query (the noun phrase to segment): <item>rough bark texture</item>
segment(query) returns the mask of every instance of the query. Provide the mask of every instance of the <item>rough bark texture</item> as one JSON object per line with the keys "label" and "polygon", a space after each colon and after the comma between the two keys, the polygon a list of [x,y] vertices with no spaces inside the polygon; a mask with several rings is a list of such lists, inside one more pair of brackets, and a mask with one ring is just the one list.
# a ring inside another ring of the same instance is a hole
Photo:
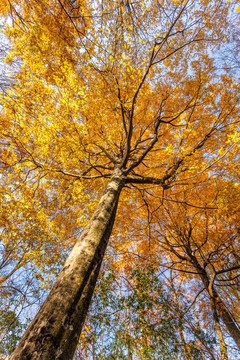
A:
{"label": "rough bark texture", "polygon": [[25,333],[10,359],[15,360],[68,360],[72,359],[75,351],[88,309],[97,279],[104,254],[115,218],[119,195],[123,185],[123,177],[120,169],[115,169],[112,178],[105,191],[88,225],[81,235],[59,275],[51,291],[37,315]]}

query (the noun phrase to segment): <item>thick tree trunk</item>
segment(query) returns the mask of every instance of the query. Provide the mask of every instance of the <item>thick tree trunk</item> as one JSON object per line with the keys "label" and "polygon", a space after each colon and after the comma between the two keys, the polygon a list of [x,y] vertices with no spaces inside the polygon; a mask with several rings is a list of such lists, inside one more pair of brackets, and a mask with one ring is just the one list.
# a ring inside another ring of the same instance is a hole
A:
{"label": "thick tree trunk", "polygon": [[124,183],[123,177],[120,169],[115,169],[112,178],[105,191],[88,225],[81,235],[59,275],[51,291],[37,315],[25,333],[10,359],[15,360],[68,360],[72,359],[75,351],[88,309],[97,279],[104,254],[112,229],[115,218],[119,195]]}

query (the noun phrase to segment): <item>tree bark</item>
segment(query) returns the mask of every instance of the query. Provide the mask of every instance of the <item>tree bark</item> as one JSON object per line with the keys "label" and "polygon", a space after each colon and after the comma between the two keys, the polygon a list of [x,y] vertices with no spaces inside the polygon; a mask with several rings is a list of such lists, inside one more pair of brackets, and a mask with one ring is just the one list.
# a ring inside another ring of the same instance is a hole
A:
{"label": "tree bark", "polygon": [[217,309],[216,304],[216,299],[213,292],[213,284],[214,278],[213,276],[209,283],[208,290],[209,295],[210,297],[210,301],[213,315],[214,323],[215,321],[215,326],[220,346],[221,360],[228,360],[227,348],[223,335],[220,323]]}
{"label": "tree bark", "polygon": [[222,360],[228,360],[227,347],[225,343],[225,342],[221,328],[221,327],[218,316],[217,315],[216,313],[212,308],[213,312],[213,316],[215,323],[216,330],[219,342],[220,347],[221,359]]}
{"label": "tree bark", "polygon": [[213,287],[213,291],[215,299],[215,303],[218,313],[219,316],[222,320],[224,324],[229,332],[231,336],[235,342],[240,352],[240,330],[238,326],[235,322],[231,315],[227,309],[224,303],[218,295],[215,289]]}
{"label": "tree bark", "polygon": [[189,348],[185,340],[185,339],[182,328],[181,327],[181,323],[179,323],[179,330],[180,336],[184,351],[185,355],[187,360],[192,360],[191,354],[190,353]]}
{"label": "tree bark", "polygon": [[[191,256],[191,262],[194,267],[198,273],[206,290],[208,293],[210,300],[213,313],[213,317],[214,317],[214,313],[217,309],[217,314],[221,319],[229,332],[232,338],[235,342],[240,352],[240,330],[238,326],[235,322],[233,318],[227,309],[224,303],[219,296],[213,284],[210,285],[209,277],[206,271],[199,263],[196,257],[192,255]],[[212,301],[214,301],[214,306],[213,308]],[[214,318],[215,323],[216,323],[216,319]],[[218,334],[219,336],[219,331]]]}
{"label": "tree bark", "polygon": [[89,306],[97,279],[104,254],[112,229],[115,218],[119,196],[124,183],[124,178],[120,169],[116,168],[110,181],[96,209],[87,226],[79,238],[58,277],[52,289],[40,310],[20,341],[11,358],[13,360],[69,360],[73,358],[74,354]]}

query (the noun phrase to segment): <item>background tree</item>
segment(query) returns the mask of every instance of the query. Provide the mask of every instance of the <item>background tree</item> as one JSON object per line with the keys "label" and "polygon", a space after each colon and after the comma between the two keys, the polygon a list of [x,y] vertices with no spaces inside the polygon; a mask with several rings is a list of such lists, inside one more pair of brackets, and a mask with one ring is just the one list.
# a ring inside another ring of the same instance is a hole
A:
{"label": "background tree", "polygon": [[[117,271],[106,269],[97,286],[89,314],[86,320],[86,325],[80,339],[80,345],[75,359],[151,359],[155,358],[162,359],[212,359],[214,341],[210,340],[206,332],[198,330],[198,337],[193,329],[194,323],[191,313],[187,309],[190,305],[184,304],[183,295],[181,301],[173,287],[163,287],[161,277],[155,269],[145,263],[140,267],[133,265],[134,270],[128,269],[126,275],[122,269],[117,276]],[[205,347],[200,343],[199,338],[204,343]]]}
{"label": "background tree", "polygon": [[[147,209],[152,215],[150,234],[151,232],[151,248],[154,248],[153,258],[167,268],[171,268],[183,282],[188,282],[187,288],[193,290],[193,297],[198,296],[203,292],[208,295],[208,299],[199,297],[199,305],[203,312],[210,313],[214,320],[222,350],[222,359],[227,358],[225,339],[225,331],[220,323],[220,319],[238,347],[239,332],[238,321],[239,321],[238,306],[239,301],[238,286],[239,271],[240,267],[238,255],[239,231],[239,193],[238,177],[232,172],[235,183],[225,179],[221,181],[217,178],[212,177],[212,184],[203,185],[199,193],[199,188],[186,191],[185,196],[168,197],[162,198],[159,206],[160,199],[155,194],[155,204],[153,200]],[[147,204],[150,190],[144,190],[144,200]],[[191,200],[195,205],[190,205]]]}

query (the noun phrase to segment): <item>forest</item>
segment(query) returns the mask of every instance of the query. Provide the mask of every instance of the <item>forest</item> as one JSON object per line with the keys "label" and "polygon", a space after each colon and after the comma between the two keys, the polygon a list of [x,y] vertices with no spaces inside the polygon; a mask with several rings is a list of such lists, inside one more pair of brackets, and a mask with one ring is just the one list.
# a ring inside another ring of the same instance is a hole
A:
{"label": "forest", "polygon": [[2,0],[0,4],[0,269],[0,359],[30,360],[240,360],[240,122],[239,118],[240,60],[240,0]]}

